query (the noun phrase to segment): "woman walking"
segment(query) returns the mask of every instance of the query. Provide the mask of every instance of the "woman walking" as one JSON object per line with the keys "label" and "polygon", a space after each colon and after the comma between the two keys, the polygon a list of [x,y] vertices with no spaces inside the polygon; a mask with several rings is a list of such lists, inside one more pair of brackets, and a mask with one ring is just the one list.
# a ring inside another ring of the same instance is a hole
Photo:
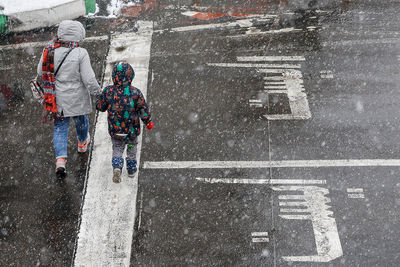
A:
{"label": "woman walking", "polygon": [[46,45],[43,51],[37,70],[38,75],[42,77],[44,90],[45,107],[54,118],[54,128],[53,141],[56,157],[56,175],[61,178],[65,177],[66,173],[68,131],[71,117],[74,121],[78,140],[78,152],[82,153],[86,152],[90,140],[89,131],[89,121],[88,116],[92,111],[92,104],[90,95],[97,95],[101,94],[101,89],[97,81],[93,70],[90,63],[90,59],[86,49],[79,47],[79,43],[85,38],[85,30],[82,24],[77,21],[67,20],[61,22],[58,28],[57,37]]}

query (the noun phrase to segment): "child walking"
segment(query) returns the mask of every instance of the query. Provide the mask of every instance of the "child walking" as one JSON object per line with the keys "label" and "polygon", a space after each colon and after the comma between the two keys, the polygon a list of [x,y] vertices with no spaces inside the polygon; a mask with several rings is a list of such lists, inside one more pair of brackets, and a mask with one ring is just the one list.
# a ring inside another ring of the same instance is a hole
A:
{"label": "child walking", "polygon": [[126,164],[129,177],[133,177],[137,170],[136,154],[137,148],[137,138],[141,133],[139,117],[142,120],[148,130],[152,129],[154,125],[152,121],[148,106],[142,93],[139,89],[131,85],[134,75],[134,71],[131,65],[125,62],[119,62],[114,65],[112,73],[112,78],[114,85],[105,87],[102,94],[98,98],[96,102],[96,109],[102,112],[108,111],[108,128],[112,143],[113,153],[112,157],[113,177],[113,182],[118,183],[121,181],[121,173],[124,163],[122,156],[126,146],[127,150]]}

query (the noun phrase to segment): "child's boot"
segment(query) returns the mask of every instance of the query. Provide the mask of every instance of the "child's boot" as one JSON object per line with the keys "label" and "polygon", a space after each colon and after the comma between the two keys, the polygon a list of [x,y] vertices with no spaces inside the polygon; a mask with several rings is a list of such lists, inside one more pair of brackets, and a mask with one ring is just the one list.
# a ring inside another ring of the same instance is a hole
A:
{"label": "child's boot", "polygon": [[62,179],[66,177],[66,158],[57,158],[56,161],[56,177]]}
{"label": "child's boot", "polygon": [[114,157],[112,158],[113,174],[113,182],[116,183],[120,183],[121,181],[121,173],[123,166],[123,158],[121,157]]}
{"label": "child's boot", "polygon": [[128,176],[129,177],[133,178],[137,170],[136,163],[137,165],[137,161],[136,160],[132,160],[126,159],[127,168]]}

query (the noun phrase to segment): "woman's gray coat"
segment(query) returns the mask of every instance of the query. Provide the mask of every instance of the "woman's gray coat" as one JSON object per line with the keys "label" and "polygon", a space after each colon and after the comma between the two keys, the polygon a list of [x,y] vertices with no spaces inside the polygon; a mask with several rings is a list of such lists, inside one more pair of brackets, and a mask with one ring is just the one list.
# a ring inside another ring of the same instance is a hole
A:
{"label": "woman's gray coat", "polygon": [[[87,50],[80,47],[75,47],[69,54],[62,65],[56,77],[56,96],[57,110],[67,117],[82,115],[88,114],[92,112],[92,103],[90,95],[97,95],[101,93],[101,89],[96,79],[95,74],[91,66],[89,56]],[[63,41],[70,42],[81,42],[85,37],[85,30],[82,24],[77,21],[67,20],[60,23],[58,30],[58,38]],[[60,47],[54,51],[54,69],[56,70],[70,48]],[[42,72],[42,55],[37,68],[37,73],[41,78]]]}

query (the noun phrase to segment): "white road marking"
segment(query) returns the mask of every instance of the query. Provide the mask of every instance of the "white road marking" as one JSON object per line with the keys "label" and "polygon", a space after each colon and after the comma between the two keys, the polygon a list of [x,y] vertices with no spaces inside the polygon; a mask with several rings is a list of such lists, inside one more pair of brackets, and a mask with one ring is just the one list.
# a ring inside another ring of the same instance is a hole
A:
{"label": "white road marking", "polygon": [[267,79],[272,76],[265,76],[267,77],[263,77],[264,82],[265,86],[271,86],[271,85],[275,86],[279,86],[286,87],[285,81],[282,79],[284,79],[283,76],[279,76],[280,78],[280,80],[276,79],[277,80],[273,80]]}
{"label": "white road marking", "polygon": [[279,87],[281,89],[285,89],[286,87],[286,86],[283,80],[279,81],[278,80],[272,81],[266,80],[264,84],[264,88],[277,87]]}
{"label": "white road marking", "polygon": [[275,114],[271,115],[265,115],[263,116],[269,120],[276,120],[274,121],[283,120],[306,120],[310,118],[310,116],[308,115],[302,115],[284,114]]}
{"label": "white road marking", "polygon": [[[328,262],[342,256],[343,252],[335,219],[329,205],[331,200],[325,196],[329,194],[329,190],[325,188],[317,186],[273,186],[273,190],[282,192],[293,191],[301,193],[297,196],[305,202],[298,202],[286,201],[289,199],[280,199],[280,206],[304,206],[307,208],[280,209],[280,217],[284,219],[297,220],[311,220],[314,233],[317,252],[317,255],[305,256],[284,256],[283,259],[287,261],[296,262]],[[286,198],[293,195],[284,195]],[[307,214],[296,214],[298,213],[309,213]],[[291,214],[281,214],[283,213],[293,213]]]}
{"label": "white road marking", "polygon": [[268,232],[252,232],[251,235],[253,238],[252,237],[252,242],[257,243],[265,242],[269,242],[268,234],[269,236]]}
{"label": "white road marking", "polygon": [[273,76],[269,77],[265,76],[264,78],[263,76],[263,80],[265,80],[265,82],[284,82],[283,77],[284,76],[280,76],[274,77]]}
{"label": "white road marking", "polygon": [[293,201],[289,201],[291,202],[280,202],[279,205],[282,206],[306,206],[307,203],[303,202]]}
{"label": "white road marking", "polygon": [[275,61],[279,62],[286,61],[305,61],[305,60],[304,56],[238,56],[237,59],[240,62],[247,61],[254,62],[265,61],[263,62],[271,61]]}
{"label": "white road marking", "polygon": [[[169,5],[165,6],[164,9],[175,10],[180,10],[184,11],[193,10],[193,6],[194,7],[196,11],[188,11],[198,13],[199,11],[208,12],[218,12],[218,7],[213,7],[215,8],[208,6],[200,6],[195,4],[194,6],[190,5],[191,6],[187,6],[183,5],[184,6]],[[272,18],[279,16],[277,15],[268,15],[253,13],[249,13],[253,11],[252,10],[248,10],[248,11],[245,10],[237,13],[244,14],[248,14],[247,18],[251,17],[268,16]],[[331,10],[315,10],[314,12],[318,13],[319,14],[329,14],[335,12]],[[294,15],[298,15],[297,13],[291,12],[286,12],[279,14],[282,15],[289,15],[293,16]]]}
{"label": "white road marking", "polygon": [[256,238],[252,238],[252,242],[257,243],[265,242],[269,242],[269,238],[265,237],[254,237]]}
{"label": "white road marking", "polygon": [[[210,66],[236,68],[255,68],[260,73],[264,73],[264,90],[261,92],[268,94],[285,94],[288,96],[291,114],[268,114],[262,115],[269,120],[305,120],[311,118],[311,114],[303,82],[302,74],[300,70],[301,66],[300,64],[279,64],[255,63],[256,62],[262,62],[303,61],[306,59],[301,56],[245,56],[237,58],[240,63],[206,63]],[[275,84],[276,81],[280,81],[280,85]],[[253,63],[245,62],[249,61]],[[261,99],[259,100],[263,103]]]}
{"label": "white road marking", "polygon": [[[136,213],[136,203],[138,180],[138,172],[134,178],[128,178],[124,170],[122,177],[122,181],[119,185],[112,182],[111,152],[111,142],[107,128],[107,113],[99,113],[95,131],[92,158],[90,162],[90,170],[88,175],[79,231],[75,254],[74,266],[130,266],[130,261],[132,238]],[[111,73],[114,62],[125,60],[132,65],[135,71],[135,77],[133,84],[139,88],[146,97],[147,90],[148,74],[153,23],[142,21],[141,27],[137,33],[131,33],[116,34],[112,36],[110,51],[107,57],[107,65],[105,73],[105,85],[111,84]],[[139,138],[137,160],[140,166],[140,155],[142,140],[142,134]],[[123,46],[128,48],[119,52],[117,48]]]}
{"label": "white road marking", "polygon": [[287,91],[287,87],[285,83],[284,82],[282,83],[275,81],[265,81],[264,84],[264,88],[266,91],[271,90],[283,90]]}
{"label": "white road marking", "polygon": [[[275,88],[271,89],[268,89],[268,93],[271,94],[286,94],[288,93],[286,89],[284,90],[280,89],[276,89]],[[284,114],[280,114],[278,115],[282,115]]]}
{"label": "white road marking", "polygon": [[294,160],[272,161],[176,161],[144,162],[143,168],[150,169],[213,169],[218,168],[222,169],[235,168],[241,169],[242,168],[307,168],[330,167],[400,167],[400,159],[340,159],[338,160]]}
{"label": "white road marking", "polygon": [[[48,42],[49,41],[42,42],[44,41],[40,41],[38,42],[30,42],[15,44],[4,45],[0,45],[0,51],[3,50],[21,49],[28,48],[42,47],[43,48]],[[109,40],[107,39],[110,38],[106,35],[102,35],[104,36],[99,36],[89,37],[85,38],[83,42],[82,43],[97,41]]]}
{"label": "white road marking", "polygon": [[136,229],[140,229],[141,223],[141,217],[143,209],[143,190],[140,195],[140,202],[139,211],[138,224],[138,228]]}
{"label": "white road marking", "polygon": [[[273,15],[255,14],[246,14],[246,17],[244,18],[267,18],[271,19],[276,17],[278,15]],[[182,15],[189,16],[191,17],[201,13],[208,13],[208,12],[190,11],[186,11],[181,13]],[[210,8],[206,8],[208,9],[204,9],[204,11],[206,11]],[[168,8],[169,7],[165,8],[168,9]],[[177,7],[173,8],[176,9],[176,8]],[[225,14],[228,15],[228,13]],[[196,9],[198,9],[197,7]]]}
{"label": "white road marking", "polygon": [[[245,34],[241,34],[237,35],[227,36],[227,38],[242,38],[251,35],[279,34],[283,33],[300,32],[303,30],[301,29],[297,29],[292,27],[276,30],[261,31],[261,29],[256,28],[254,21],[256,20],[258,25],[261,22],[268,22],[277,17],[277,15],[263,15],[254,14],[238,19],[233,22],[215,23],[195,25],[173,28],[169,31],[176,32],[193,31],[222,28],[230,28],[238,26],[242,28],[248,28]],[[197,11],[187,11],[180,14],[192,17],[202,13]],[[162,32],[165,30],[161,30],[158,32]]]}
{"label": "white road marking", "polygon": [[[302,74],[300,70],[292,69],[287,70],[283,69],[259,69],[259,72],[265,73],[267,78],[276,76],[278,73],[280,78],[284,81],[287,92],[282,92],[288,95],[291,114],[282,114],[264,115],[264,117],[270,120],[282,120],[303,119],[307,119],[311,118],[311,114],[307,98],[303,84]],[[275,93],[273,90],[271,93]]]}
{"label": "white road marking", "polygon": [[363,189],[361,188],[348,188],[347,191],[348,194],[348,198],[357,198],[361,199],[365,198],[365,196],[363,192]]}
{"label": "white road marking", "polygon": [[365,195],[362,193],[357,194],[351,193],[353,194],[348,194],[348,198],[361,199],[365,198]]}
{"label": "white road marking", "polygon": [[263,78],[264,82],[265,80],[265,84],[269,83],[274,84],[280,84],[280,83],[284,84],[283,76],[279,76],[275,77],[271,76],[266,76],[264,77]]}
{"label": "white road marking", "polygon": [[[254,19],[238,19],[238,20],[231,22],[218,23],[206,24],[193,25],[189,26],[177,27],[166,30],[158,30],[154,32],[161,32],[161,33],[165,31],[176,32],[180,32],[195,31],[212,29],[225,28],[231,28],[239,26],[241,28],[248,28],[253,26],[254,24]],[[272,18],[268,16],[264,18],[258,16],[257,21],[258,23],[264,21],[270,21]]]}
{"label": "white road marking", "polygon": [[[280,217],[284,219],[295,220],[311,220],[316,243],[317,255],[305,256],[284,256],[283,260],[294,262],[328,262],[342,256],[343,252],[335,219],[329,205],[331,200],[325,196],[329,194],[329,190],[320,186],[312,185],[313,184],[325,184],[326,180],[307,180],[299,179],[295,180],[279,179],[265,179],[261,180],[257,179],[207,178],[195,178],[199,181],[210,183],[232,183],[255,184],[265,183],[276,184],[285,184],[287,185],[272,186],[272,190],[280,192],[296,192],[298,195],[288,194],[284,194],[279,197],[279,207],[299,207],[297,208],[280,208]],[[301,185],[293,185],[295,184],[303,184]]]}
{"label": "white road marking", "polygon": [[295,200],[302,199],[302,196],[300,195],[279,195],[278,198],[282,200]]}
{"label": "white road marking", "polygon": [[3,71],[13,69],[12,66],[0,66],[0,71]]}
{"label": "white road marking", "polygon": [[226,36],[228,38],[243,38],[248,37],[254,35],[264,35],[273,34],[292,33],[300,32],[302,31],[301,29],[297,29],[292,27],[275,30],[262,31],[258,29],[251,29],[251,27],[249,27],[249,29],[245,34]]}
{"label": "white road marking", "polygon": [[250,99],[249,101],[249,105],[252,107],[263,107],[263,104],[261,100],[255,99]]}
{"label": "white road marking", "polygon": [[363,191],[363,189],[361,188],[348,188],[347,191],[349,193],[362,193]]}
{"label": "white road marking", "polygon": [[[315,10],[316,13],[321,14],[329,14],[334,12],[335,11],[327,10]],[[286,12],[282,14],[286,15],[295,15],[298,13],[290,12]]]}
{"label": "white road marking", "polygon": [[333,74],[331,70],[321,70],[320,72],[320,76],[321,78],[330,79],[334,78]]}
{"label": "white road marking", "polygon": [[353,40],[337,41],[323,42],[322,45],[323,47],[327,47],[327,46],[331,47],[340,46],[351,45],[349,46],[355,45],[353,46],[366,45],[385,44],[399,44],[400,42],[400,38],[382,38],[378,39],[373,39]]}
{"label": "white road marking", "polygon": [[283,184],[285,185],[289,184],[298,185],[307,185],[322,184],[326,184],[326,180],[312,180],[290,179],[252,179],[230,178],[202,178],[198,177],[195,179],[202,182],[211,183],[218,183],[239,184],[262,184],[279,185]]}
{"label": "white road marking", "polygon": [[291,218],[297,218],[298,215],[295,213],[307,213],[307,209],[293,208],[281,208],[280,211],[282,213],[294,213],[297,215],[289,215],[293,217]]}
{"label": "white road marking", "polygon": [[[293,220],[310,220],[312,219],[311,215],[300,215],[297,214],[293,215],[280,215],[278,216],[284,219]],[[289,209],[285,209],[287,210],[282,209],[281,212],[294,212]]]}
{"label": "white road marking", "polygon": [[251,235],[252,237],[267,236],[270,234],[267,232],[252,232]]}
{"label": "white road marking", "polygon": [[208,66],[224,67],[243,68],[261,68],[280,69],[300,69],[302,65],[294,64],[269,64],[251,63],[207,63]]}

